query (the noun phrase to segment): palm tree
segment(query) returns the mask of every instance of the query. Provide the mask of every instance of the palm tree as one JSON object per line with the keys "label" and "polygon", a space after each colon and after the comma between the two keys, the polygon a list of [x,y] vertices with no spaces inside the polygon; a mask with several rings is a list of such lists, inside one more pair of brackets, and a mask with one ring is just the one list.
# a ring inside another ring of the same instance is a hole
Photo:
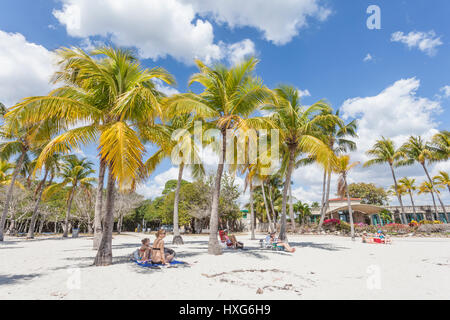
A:
{"label": "palm tree", "polygon": [[280,130],[279,134],[282,144],[281,149],[288,159],[287,164],[283,192],[281,223],[279,238],[286,241],[286,218],[287,196],[289,187],[291,183],[291,176],[296,161],[296,157],[301,153],[308,153],[310,157],[315,157],[319,163],[328,164],[331,152],[326,144],[325,144],[317,137],[318,133],[317,123],[327,121],[335,121],[336,117],[330,114],[322,115],[318,113],[331,109],[325,102],[320,101],[306,108],[302,107],[300,103],[300,96],[298,90],[291,86],[283,85],[274,90],[277,96],[277,103],[272,106],[268,106],[265,108],[273,112],[270,118]]}
{"label": "palm tree", "polygon": [[[48,182],[48,186],[51,186],[55,175],[58,175],[61,168],[61,154],[53,154],[49,159],[48,157],[45,164],[44,177],[38,185],[36,189],[37,196],[35,202],[35,204],[28,231],[27,236],[28,239],[34,239],[34,234],[35,224],[39,214],[39,206],[41,202],[44,190],[45,190],[48,175],[50,174],[50,181]],[[34,163],[33,168],[37,159],[32,163]]]}
{"label": "palm tree", "polygon": [[79,159],[73,155],[67,157],[66,158],[62,171],[59,176],[63,181],[48,187],[44,192],[44,198],[46,198],[53,194],[57,191],[63,189],[68,185],[70,185],[67,195],[67,212],[65,218],[63,238],[67,238],[68,236],[70,216],[74,194],[79,186],[89,184],[96,179],[88,176],[96,172],[92,169],[93,163],[85,159],[87,158]]}
{"label": "palm tree", "polygon": [[439,175],[433,177],[433,180],[434,184],[440,186],[444,188],[447,187],[447,188],[450,193],[450,182],[449,175],[447,172],[443,171],[439,171]]}
{"label": "palm tree", "polygon": [[[0,158],[0,186],[9,186],[11,183],[12,174],[10,172],[14,170],[15,166],[14,164],[7,162],[7,161]],[[20,182],[16,180],[15,183],[16,186],[22,189],[26,189],[25,188]]]}
{"label": "palm tree", "polygon": [[433,136],[430,144],[429,147],[435,153],[435,157],[437,161],[445,161],[449,159],[450,153],[450,131],[444,130]]}
{"label": "palm tree", "polygon": [[413,207],[414,217],[415,220],[418,221],[418,218],[416,210],[415,205],[413,198],[413,194],[417,189],[415,182],[417,180],[410,178],[412,179],[408,179],[407,177],[405,177],[399,180],[399,186],[403,188],[409,194],[412,206]]}
{"label": "palm tree", "polygon": [[[419,194],[431,194],[433,203],[436,210],[436,203],[435,200],[434,195],[435,191],[433,186],[430,182],[424,181],[419,187]],[[435,211],[434,221],[435,220],[439,220],[439,218],[437,212],[437,211]]]}
{"label": "palm tree", "polygon": [[183,115],[174,118],[168,126],[155,126],[151,128],[147,128],[141,131],[143,136],[147,140],[155,141],[160,148],[146,161],[145,166],[147,170],[147,174],[151,174],[162,161],[166,158],[171,157],[179,163],[179,170],[174,199],[173,222],[173,237],[172,244],[181,245],[184,243],[179,230],[179,203],[181,184],[185,167],[190,167],[194,177],[199,178],[205,174],[198,150],[195,146],[195,142],[192,136],[195,124],[194,118],[188,115]]}
{"label": "palm tree", "polygon": [[0,102],[0,116],[4,116],[7,112],[8,111],[6,107],[5,107],[3,103]]}
{"label": "palm tree", "polygon": [[[442,208],[445,215],[447,214],[445,206],[441,200],[435,187],[434,186],[433,181],[428,171],[426,164],[432,162],[442,160],[436,154],[431,146],[420,137],[411,136],[406,143],[402,146],[402,150],[406,156],[406,160],[402,161],[401,165],[410,165],[416,162],[420,164],[423,168],[425,172],[429,182],[432,188],[432,196],[434,201],[434,192],[437,196]],[[435,216],[438,217],[438,212],[436,204],[434,202]]]}
{"label": "palm tree", "polygon": [[[146,177],[142,156],[145,150],[136,130],[153,125],[156,117],[162,114],[160,100],[163,94],[157,90],[153,80],[158,79],[170,84],[174,83],[173,77],[163,68],[143,69],[135,56],[129,51],[104,47],[92,51],[90,55],[79,49],[58,49],[60,70],[55,74],[54,82],[64,84],[64,86],[51,92],[48,96],[28,98],[13,108],[12,112],[16,117],[36,122],[45,117],[56,118],[75,128],[63,133],[48,144],[39,158],[37,168],[41,167],[47,157],[56,152],[67,154],[80,146],[98,142],[99,148],[100,166],[96,202],[94,239],[98,239],[101,221],[103,186],[103,178],[108,168],[108,180],[106,188],[106,207],[101,239],[95,261],[95,265],[108,265],[112,263],[112,232],[114,221],[114,197],[116,180],[121,190],[132,189],[138,181]],[[79,127],[80,122],[85,125]]]}
{"label": "palm tree", "polygon": [[[335,114],[335,115],[339,121],[322,123],[321,126],[323,133],[323,140],[333,152],[333,157],[347,152],[356,150],[356,143],[346,138],[348,137],[357,138],[357,121],[353,120],[346,124],[340,119],[340,113],[338,109]],[[329,205],[329,200],[332,170],[329,168],[325,168],[324,171],[322,191],[321,215],[319,223],[319,228],[321,228]],[[325,184],[326,186],[326,192],[325,189]]]}
{"label": "palm tree", "polygon": [[342,200],[347,196],[347,201],[350,221],[351,231],[351,235],[353,241],[355,238],[354,228],[353,215],[350,196],[348,186],[347,180],[348,172],[353,168],[360,164],[356,162],[350,164],[350,156],[346,155],[337,158],[334,167],[334,171],[339,174],[338,184],[337,189],[337,193]]}
{"label": "palm tree", "polygon": [[404,155],[401,148],[398,150],[396,150],[394,143],[391,139],[387,139],[382,136],[381,140],[377,140],[373,148],[367,151],[366,154],[374,158],[364,163],[364,167],[369,167],[378,164],[382,164],[387,163],[390,167],[395,186],[394,190],[401,207],[401,213],[400,218],[401,222],[405,224],[405,212],[401,195],[397,192],[398,188],[398,184],[394,170],[394,167],[398,165],[400,160]]}
{"label": "palm tree", "polygon": [[230,68],[220,65],[210,68],[197,59],[196,64],[200,71],[190,78],[189,85],[197,83],[204,87],[204,91],[199,95],[192,93],[179,94],[168,99],[171,110],[170,115],[192,114],[196,117],[208,120],[208,125],[220,131],[219,135],[221,142],[220,159],[216,174],[211,207],[210,224],[210,233],[208,249],[209,254],[219,255],[223,252],[218,241],[218,215],[221,181],[226,157],[227,143],[227,134],[230,130],[254,128],[254,129],[267,128],[269,121],[261,117],[248,118],[251,114],[274,96],[271,91],[263,85],[261,81],[253,76],[253,72],[259,60],[252,58]]}
{"label": "palm tree", "polygon": [[49,135],[49,131],[51,128],[50,121],[44,119],[41,122],[21,124],[15,118],[8,115],[5,116],[5,121],[0,132],[0,137],[7,141],[0,143],[0,158],[6,160],[18,154],[18,156],[14,170],[11,177],[5,202],[2,215],[0,221],[0,242],[4,240],[4,229],[13,194],[14,187],[19,174],[23,169],[24,163],[26,163],[28,155],[27,154],[31,149],[44,143]]}

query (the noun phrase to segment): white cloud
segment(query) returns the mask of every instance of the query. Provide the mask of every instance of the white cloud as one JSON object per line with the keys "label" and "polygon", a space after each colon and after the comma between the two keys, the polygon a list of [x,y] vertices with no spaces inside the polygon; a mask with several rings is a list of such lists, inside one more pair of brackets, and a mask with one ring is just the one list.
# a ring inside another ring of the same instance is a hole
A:
{"label": "white cloud", "polygon": [[391,42],[399,42],[407,45],[409,49],[417,47],[421,51],[426,53],[427,55],[432,56],[436,54],[436,48],[444,43],[440,40],[440,37],[437,37],[435,31],[423,32],[411,32],[405,35],[402,31],[397,31],[391,35]]}
{"label": "white cloud", "polygon": [[369,53],[368,53],[363,60],[364,62],[368,62],[373,60],[373,56]]}
{"label": "white cloud", "polygon": [[49,82],[50,78],[54,71],[54,54],[42,46],[28,42],[22,34],[18,33],[7,33],[0,30],[0,100],[5,106],[10,107],[18,102],[23,98],[35,95],[46,95],[51,89]]}
{"label": "white cloud", "polygon": [[443,87],[440,90],[444,95],[445,98],[449,98],[450,96],[450,85],[447,85]]}
{"label": "white cloud", "polygon": [[249,57],[255,55],[255,44],[249,39],[245,39],[245,40],[233,44],[229,46],[229,48],[228,59],[231,65],[235,65],[243,61],[244,59]]}
{"label": "white cloud", "polygon": [[308,21],[312,18],[323,22],[332,13],[329,9],[321,5],[319,0],[291,0],[283,1],[249,0],[244,1],[236,0],[221,1],[201,0],[183,0],[184,3],[191,3],[200,14],[207,17],[212,17],[216,22],[225,24],[232,28],[239,27],[252,27],[262,31],[265,39],[279,45],[286,44],[299,34],[300,29],[307,27]]}
{"label": "white cloud", "polygon": [[225,1],[183,0],[100,0],[96,1],[84,0],[60,0],[63,4],[62,8],[53,10],[53,14],[66,29],[70,36],[84,38],[99,36],[110,40],[118,46],[136,47],[143,58],[159,59],[170,56],[187,64],[192,64],[194,57],[208,62],[225,59],[233,63],[255,52],[254,43],[248,39],[232,44],[214,41],[213,25],[206,19],[212,19],[219,24],[223,23],[230,27],[251,27],[263,31],[265,39],[279,45],[287,43],[308,25],[309,17],[322,21],[328,17],[330,10],[319,4],[320,0],[293,0],[278,2],[259,0],[238,1],[234,0]]}
{"label": "white cloud", "polygon": [[[420,81],[414,78],[399,80],[375,96],[351,98],[345,101],[341,107],[342,115],[348,121],[354,118],[358,118],[358,138],[354,139],[359,149],[352,153],[352,161],[359,161],[363,163],[369,159],[365,153],[382,135],[395,141],[397,147],[404,143],[410,135],[419,135],[428,140],[436,132],[439,125],[435,119],[442,110],[440,102],[427,98],[418,96],[417,91],[420,86]],[[323,170],[315,165],[296,169],[293,174],[293,180],[295,184],[293,191],[294,196],[300,200],[315,201],[321,201]],[[387,165],[381,165],[363,169],[362,163],[349,174],[349,182],[360,182],[373,183],[386,188],[390,187],[393,183],[391,174]],[[398,178],[406,176],[415,178],[418,184],[426,179],[423,169],[417,165],[395,169]],[[439,170],[448,170],[450,166],[450,161],[430,166],[431,175],[437,174]],[[415,195],[418,204],[430,204],[428,196],[421,196]],[[337,176],[333,175],[331,186],[331,195],[334,196],[336,192]],[[443,193],[442,198],[449,201],[448,193]],[[409,203],[408,197],[404,199],[405,203]],[[396,204],[396,198],[391,203]]]}
{"label": "white cloud", "polygon": [[308,89],[304,89],[306,90],[298,90],[299,96],[302,97],[307,97],[311,96],[311,95]]}
{"label": "white cloud", "polygon": [[[179,171],[178,167],[172,167],[167,170],[157,175],[147,183],[139,185],[136,190],[137,193],[142,195],[149,199],[153,199],[157,197],[161,196],[162,192],[164,189],[165,185],[168,180],[174,180],[178,179],[178,175]],[[193,180],[192,176],[189,170],[184,170],[183,175],[183,180],[192,182]]]}
{"label": "white cloud", "polygon": [[87,38],[93,36],[99,36],[110,38],[117,46],[137,47],[142,57],[155,59],[164,58],[169,55],[180,61],[191,63],[193,58],[199,58],[207,61],[222,58],[222,54],[220,46],[214,43],[213,27],[208,21],[196,18],[196,13],[191,5],[182,2],[178,0],[130,0],[126,1],[118,0],[100,0],[96,1],[84,0],[62,0],[63,4],[62,9],[53,11],[54,16],[65,26],[69,35],[74,37]]}

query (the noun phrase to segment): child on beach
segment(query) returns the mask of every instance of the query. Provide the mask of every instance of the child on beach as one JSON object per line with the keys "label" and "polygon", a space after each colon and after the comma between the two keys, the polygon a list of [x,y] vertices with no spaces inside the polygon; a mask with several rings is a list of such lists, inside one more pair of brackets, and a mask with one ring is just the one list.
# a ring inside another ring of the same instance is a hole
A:
{"label": "child on beach", "polygon": [[139,250],[139,257],[140,257],[142,262],[146,262],[150,260],[151,256],[151,252],[152,250],[150,246],[150,239],[148,238],[146,238],[141,241],[142,245]]}

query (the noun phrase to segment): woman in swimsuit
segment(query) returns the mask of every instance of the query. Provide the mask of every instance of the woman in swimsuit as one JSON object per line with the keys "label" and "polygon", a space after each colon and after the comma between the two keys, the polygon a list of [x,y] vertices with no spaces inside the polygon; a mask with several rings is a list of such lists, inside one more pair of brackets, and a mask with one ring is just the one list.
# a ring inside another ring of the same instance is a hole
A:
{"label": "woman in swimsuit", "polygon": [[165,238],[166,234],[165,230],[161,229],[157,231],[156,235],[156,239],[153,244],[152,249],[152,257],[151,259],[153,263],[158,264],[163,264],[169,263],[174,259],[175,253],[173,250],[167,249],[165,250],[164,244],[164,240],[163,239]]}

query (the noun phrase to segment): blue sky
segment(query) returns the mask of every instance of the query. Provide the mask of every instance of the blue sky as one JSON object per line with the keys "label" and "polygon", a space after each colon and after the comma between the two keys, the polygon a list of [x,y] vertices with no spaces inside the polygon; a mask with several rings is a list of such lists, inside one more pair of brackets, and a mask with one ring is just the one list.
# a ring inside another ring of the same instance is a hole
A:
{"label": "blue sky", "polygon": [[[195,70],[191,59],[198,57],[211,63],[220,61],[229,65],[249,54],[255,55],[261,60],[256,72],[270,88],[282,83],[293,84],[304,93],[303,103],[307,105],[321,99],[327,99],[334,108],[340,108],[347,119],[360,118],[359,150],[352,155],[355,160],[366,161],[364,152],[382,133],[400,144],[411,134],[429,136],[439,129],[448,129],[450,100],[450,34],[450,24],[447,15],[450,10],[450,2],[446,0],[386,1],[342,1],[298,0],[274,1],[252,0],[243,1],[177,0],[57,0],[53,1],[3,0],[0,5],[0,67],[0,99],[9,107],[25,96],[45,94],[51,87],[46,82],[52,71],[52,51],[62,46],[80,46],[85,48],[104,43],[135,48],[141,56],[143,64],[148,67],[162,66],[176,76],[178,84],[175,90],[184,91],[189,77]],[[320,168],[298,169],[294,174],[294,194],[298,199],[311,201],[320,199]],[[165,179],[176,177],[176,170],[167,160],[139,191],[152,198],[159,193]],[[386,187],[392,184],[391,177],[385,167],[369,169],[358,168],[351,178],[355,181],[373,182]],[[365,12],[370,5],[378,5],[381,11],[381,30],[369,30],[365,24],[370,15]],[[398,169],[399,176],[414,176],[421,182],[425,177],[419,166]],[[450,169],[449,163],[441,163],[432,168],[433,173]],[[81,152],[95,159],[95,148],[88,147]],[[421,203],[429,202],[427,198],[420,197]]]}

